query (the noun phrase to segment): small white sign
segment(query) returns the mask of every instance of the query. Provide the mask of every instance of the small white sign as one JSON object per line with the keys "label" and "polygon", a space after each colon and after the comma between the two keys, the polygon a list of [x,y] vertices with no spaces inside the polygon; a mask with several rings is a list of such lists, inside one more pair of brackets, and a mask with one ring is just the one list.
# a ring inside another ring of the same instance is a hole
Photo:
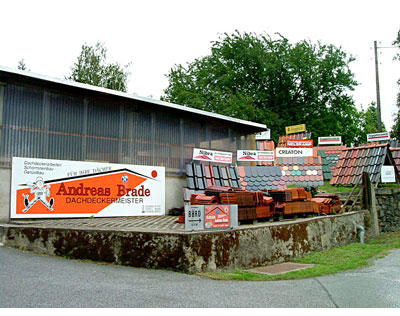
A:
{"label": "small white sign", "polygon": [[277,147],[276,150],[276,157],[309,157],[313,156],[313,148],[291,148]]}
{"label": "small white sign", "polygon": [[215,151],[206,149],[202,149],[194,148],[193,151],[193,160],[207,161],[209,162],[226,163],[231,164],[233,159],[232,157],[233,157],[232,153],[228,152]]}
{"label": "small white sign", "polygon": [[367,142],[374,142],[381,141],[390,140],[390,136],[389,132],[380,132],[382,133],[367,134]]}
{"label": "small white sign", "polygon": [[394,166],[382,166],[381,173],[381,182],[386,183],[392,183],[396,182]]}
{"label": "small white sign", "polygon": [[318,137],[318,145],[341,145],[342,143],[342,141],[341,136],[330,136],[328,137]]}
{"label": "small white sign", "polygon": [[258,140],[269,140],[270,138],[270,129],[267,130],[262,132],[256,133],[255,139]]}
{"label": "small white sign", "polygon": [[264,151],[244,150],[238,150],[237,153],[237,161],[265,161],[269,162],[274,161],[274,151]]}

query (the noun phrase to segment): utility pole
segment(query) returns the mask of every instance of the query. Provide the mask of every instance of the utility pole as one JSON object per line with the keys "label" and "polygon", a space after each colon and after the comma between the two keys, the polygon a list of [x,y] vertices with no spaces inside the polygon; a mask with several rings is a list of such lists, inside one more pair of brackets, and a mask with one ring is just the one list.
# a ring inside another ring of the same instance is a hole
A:
{"label": "utility pole", "polygon": [[378,128],[378,132],[382,132],[381,114],[381,110],[380,95],[379,81],[378,64],[377,41],[374,41],[374,45],[375,61],[376,82],[376,89],[377,105],[376,103],[377,109],[377,116]]}

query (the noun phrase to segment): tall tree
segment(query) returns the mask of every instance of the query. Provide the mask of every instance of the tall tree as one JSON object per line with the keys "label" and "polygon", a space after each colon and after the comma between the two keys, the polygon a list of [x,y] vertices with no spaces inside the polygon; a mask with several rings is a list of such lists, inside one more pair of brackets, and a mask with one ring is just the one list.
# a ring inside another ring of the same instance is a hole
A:
{"label": "tall tree", "polygon": [[278,34],[276,40],[267,35],[257,35],[253,33],[241,33],[237,31],[232,34],[225,34],[211,44],[211,54],[194,60],[186,65],[175,65],[167,75],[170,84],[164,91],[163,99],[172,102],[209,111],[266,124],[271,130],[273,139],[277,140],[278,136],[284,134],[284,126],[305,123],[314,136],[342,135],[347,143],[359,142],[360,116],[349,93],[357,84],[348,66],[355,58],[346,54],[343,50],[332,45],[326,45],[319,42],[315,44],[305,40],[293,44],[286,38]]}
{"label": "tall tree", "polygon": [[[361,115],[361,133],[360,137],[362,141],[363,138],[365,143],[366,140],[366,135],[369,134],[374,133],[378,133],[378,125],[377,112],[376,103],[372,102],[365,111],[361,111],[360,115]],[[386,130],[384,125],[382,121],[382,131],[386,131]]]}
{"label": "tall tree", "polygon": [[107,50],[102,43],[98,42],[94,46],[82,45],[81,52],[73,66],[70,74],[65,78],[79,82],[125,92],[127,91],[127,79],[130,74],[128,70],[130,64],[123,66],[117,63],[107,63]]}
{"label": "tall tree", "polygon": [[[397,100],[396,104],[398,108],[398,112],[395,116],[394,123],[395,123],[393,127],[392,126],[391,136],[392,138],[396,138],[400,141],[400,77],[397,82],[397,83],[399,87],[399,91],[397,95]],[[400,49],[400,29],[397,34],[397,38],[394,40],[392,44]],[[399,51],[394,58],[394,60],[399,61],[400,61],[400,51]]]}

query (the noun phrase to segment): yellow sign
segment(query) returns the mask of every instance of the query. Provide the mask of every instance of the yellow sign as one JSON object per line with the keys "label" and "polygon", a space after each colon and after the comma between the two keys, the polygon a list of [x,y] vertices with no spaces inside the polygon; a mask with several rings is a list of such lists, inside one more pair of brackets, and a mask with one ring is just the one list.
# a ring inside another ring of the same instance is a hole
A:
{"label": "yellow sign", "polygon": [[298,124],[300,125],[296,125],[285,127],[286,131],[286,134],[291,134],[301,132],[305,132],[306,130],[306,125],[304,124]]}

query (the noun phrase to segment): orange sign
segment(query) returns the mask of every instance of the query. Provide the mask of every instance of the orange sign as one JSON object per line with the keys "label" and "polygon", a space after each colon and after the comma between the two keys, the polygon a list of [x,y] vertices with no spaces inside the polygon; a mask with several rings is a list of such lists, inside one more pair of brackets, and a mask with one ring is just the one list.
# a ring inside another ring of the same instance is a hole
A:
{"label": "orange sign", "polygon": [[[115,169],[121,165],[108,164],[100,169],[98,164],[94,168],[92,163],[66,162],[50,165],[42,160],[36,164],[34,159],[16,158],[13,162],[13,169],[15,164],[15,171],[13,170],[12,215],[13,218],[32,217],[65,217],[100,216],[158,215],[163,212],[164,195],[159,200],[158,195],[163,195],[163,183],[164,177],[163,170],[156,167],[139,166],[141,173],[136,172],[127,168]],[[75,165],[93,168],[75,172]],[[108,170],[101,172],[92,172],[98,170]],[[45,172],[52,168],[53,172]],[[64,168],[61,163],[65,163]],[[133,170],[135,166],[130,166]],[[71,176],[64,177],[66,174]]]}
{"label": "orange sign", "polygon": [[230,206],[228,205],[220,205],[216,206],[206,206],[205,209],[205,228],[208,229],[219,228],[223,228],[230,227]]}
{"label": "orange sign", "polygon": [[301,140],[299,139],[287,139],[286,142],[286,146],[289,147],[313,147],[313,140],[311,139],[305,139]]}

